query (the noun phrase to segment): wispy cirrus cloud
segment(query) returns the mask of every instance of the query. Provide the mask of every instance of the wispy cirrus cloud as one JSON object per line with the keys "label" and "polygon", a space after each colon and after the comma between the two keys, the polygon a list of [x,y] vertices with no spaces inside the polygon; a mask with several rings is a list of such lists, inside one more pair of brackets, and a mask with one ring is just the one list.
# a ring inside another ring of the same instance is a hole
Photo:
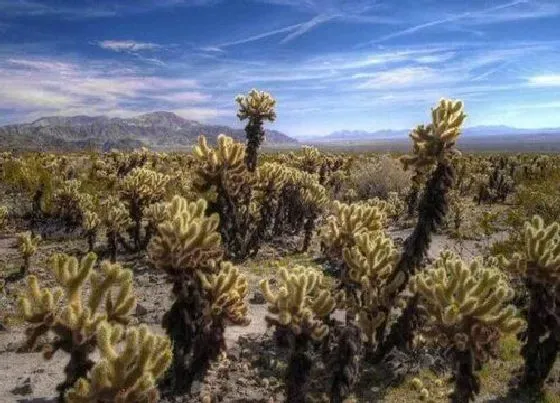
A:
{"label": "wispy cirrus cloud", "polygon": [[154,50],[162,48],[162,46],[158,44],[149,42],[139,42],[131,40],[105,40],[103,41],[99,41],[98,44],[101,48],[118,52],[136,52]]}
{"label": "wispy cirrus cloud", "polygon": [[560,73],[556,74],[551,74],[539,75],[533,76],[528,78],[529,85],[540,87],[560,87]]}

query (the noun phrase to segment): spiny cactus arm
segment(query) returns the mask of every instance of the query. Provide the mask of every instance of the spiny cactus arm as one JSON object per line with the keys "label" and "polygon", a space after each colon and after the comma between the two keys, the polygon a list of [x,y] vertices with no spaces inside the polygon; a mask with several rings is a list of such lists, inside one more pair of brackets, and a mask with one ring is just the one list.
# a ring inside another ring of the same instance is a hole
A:
{"label": "spiny cactus arm", "polygon": [[82,227],[87,231],[93,231],[98,228],[101,222],[97,213],[93,211],[87,210],[83,212],[82,223]]}
{"label": "spiny cactus arm", "polygon": [[[126,324],[130,319],[130,315],[136,306],[136,298],[133,291],[132,272],[123,268],[118,264],[112,264],[105,260],[101,265],[102,274],[97,272],[92,274],[91,279],[91,291],[88,302],[89,309],[94,313],[98,311],[101,302],[105,295],[105,310],[108,322]],[[116,286],[119,290],[117,296],[113,299],[111,289]]]}
{"label": "spiny cactus arm", "polygon": [[97,260],[97,255],[90,251],[79,263],[77,258],[69,256],[65,254],[57,253],[50,257],[50,268],[58,283],[63,286],[67,294],[69,304],[74,305],[81,305],[81,291],[84,284],[88,279],[92,272],[94,266]]}
{"label": "spiny cactus arm", "polygon": [[266,316],[267,323],[277,326],[283,326],[287,328],[297,336],[303,334],[308,336],[315,340],[321,340],[328,332],[328,328],[323,321],[335,309],[335,299],[329,288],[325,286],[320,273],[309,267],[296,266],[289,271],[285,268],[281,269],[279,277],[282,281],[276,294],[272,292],[268,281],[264,280],[260,283],[261,290],[269,303],[269,312],[276,316]]}
{"label": "spiny cactus arm", "polygon": [[248,309],[245,301],[248,291],[248,284],[246,278],[240,274],[238,268],[233,266],[230,262],[221,262],[219,273],[208,276],[201,271],[196,272],[204,288],[210,292],[211,298],[211,307],[212,315],[219,317],[223,316],[233,323],[247,325],[250,321],[247,315]]}
{"label": "spiny cactus arm", "polygon": [[26,330],[26,337],[25,349],[33,348],[36,344],[38,338],[49,331],[54,324],[57,314],[57,307],[64,295],[63,289],[57,288],[51,290],[47,288],[40,288],[36,277],[31,275],[26,278],[26,288],[22,294],[18,297],[18,305],[20,314],[23,319],[31,325]]}
{"label": "spiny cactus arm", "polygon": [[[157,234],[153,237],[148,246],[148,254],[155,267],[166,271],[171,275],[195,269],[204,269],[213,271],[216,262],[220,260],[222,255],[220,235],[217,231],[219,224],[219,216],[213,213],[209,218],[203,215],[207,205],[206,201],[202,200],[188,203],[185,199],[176,195],[168,206],[168,218],[157,226]],[[195,276],[195,271],[190,274]]]}
{"label": "spiny cactus arm", "polygon": [[147,403],[157,401],[158,395],[156,382],[164,373],[170,365],[172,360],[171,343],[167,337],[153,335],[145,325],[127,330],[123,348],[119,350],[118,345],[122,337],[122,328],[112,326],[105,322],[99,325],[98,334],[98,345],[101,355],[101,361],[92,369],[90,379],[81,378],[76,383],[66,394],[66,402],[71,403],[93,403],[101,400],[128,403]]}
{"label": "spiny cactus arm", "polygon": [[41,235],[32,235],[31,232],[26,232],[18,237],[19,250],[23,257],[30,257],[34,255],[37,249],[38,245],[41,240]]}

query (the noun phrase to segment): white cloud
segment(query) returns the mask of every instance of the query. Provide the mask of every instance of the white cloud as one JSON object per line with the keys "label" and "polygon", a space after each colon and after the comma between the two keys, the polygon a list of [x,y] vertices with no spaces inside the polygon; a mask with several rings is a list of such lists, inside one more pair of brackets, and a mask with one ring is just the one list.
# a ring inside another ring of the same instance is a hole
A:
{"label": "white cloud", "polygon": [[118,52],[137,52],[142,51],[153,50],[161,48],[161,45],[149,42],[138,42],[130,40],[105,40],[97,43],[101,48]]}
{"label": "white cloud", "polygon": [[442,72],[426,67],[405,67],[372,73],[358,73],[352,76],[357,79],[367,78],[367,81],[360,83],[355,87],[359,89],[381,89],[402,88],[420,86],[426,86],[429,84],[442,83],[450,80],[440,73]]}
{"label": "white cloud", "polygon": [[560,87],[560,74],[549,74],[547,75],[540,75],[529,77],[528,82],[530,85],[544,87]]}
{"label": "white cloud", "polygon": [[186,119],[205,121],[211,120],[218,117],[227,116],[234,116],[234,110],[223,110],[215,108],[209,108],[198,107],[194,108],[183,108],[171,110],[176,114]]}

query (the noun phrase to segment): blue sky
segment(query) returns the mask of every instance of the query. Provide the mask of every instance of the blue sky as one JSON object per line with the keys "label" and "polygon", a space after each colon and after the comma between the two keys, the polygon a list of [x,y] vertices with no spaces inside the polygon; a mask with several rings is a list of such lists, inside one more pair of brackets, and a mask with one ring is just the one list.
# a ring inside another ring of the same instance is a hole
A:
{"label": "blue sky", "polygon": [[429,109],[441,96],[464,99],[471,126],[504,124],[519,127],[560,127],[560,0],[547,0],[277,0],[0,0],[0,124],[30,121],[41,116],[87,114],[129,117],[154,110],[171,110],[184,117],[207,122],[241,126],[235,116],[235,96],[254,88],[269,90],[277,99],[277,122],[269,126],[295,136],[323,135],[339,129],[375,130],[386,128],[409,128],[427,120]]}

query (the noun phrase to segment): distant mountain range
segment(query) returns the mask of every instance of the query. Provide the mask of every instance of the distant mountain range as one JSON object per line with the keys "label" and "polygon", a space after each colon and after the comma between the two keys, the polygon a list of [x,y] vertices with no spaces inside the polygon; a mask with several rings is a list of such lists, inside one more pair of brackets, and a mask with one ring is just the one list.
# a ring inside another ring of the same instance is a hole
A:
{"label": "distant mountain range", "polygon": [[[209,142],[214,143],[219,134],[226,134],[236,139],[245,141],[245,133],[243,129],[237,129],[226,126],[204,124],[197,121],[185,119],[171,112],[160,112],[145,114],[131,118],[111,118],[104,116],[43,117],[31,123],[10,125],[0,127],[0,150],[12,150],[72,151],[88,149],[99,150],[107,150],[114,148],[127,150],[144,146],[156,149],[170,149],[193,145],[197,140],[198,136],[202,134],[208,138]],[[266,130],[266,137],[265,144],[296,144],[296,140],[278,131],[272,130]]]}
{"label": "distant mountain range", "polygon": [[[301,138],[300,141],[308,143],[334,143],[347,142],[358,143],[394,140],[403,140],[408,141],[409,129],[394,130],[388,129],[369,132],[360,130],[346,130],[336,131],[326,136],[310,137]],[[495,126],[476,126],[465,128],[462,133],[461,141],[489,141],[491,136],[495,141],[499,138],[516,137],[515,141],[519,141],[518,136],[541,136],[560,135],[560,128],[530,129],[522,129],[500,125]]]}

